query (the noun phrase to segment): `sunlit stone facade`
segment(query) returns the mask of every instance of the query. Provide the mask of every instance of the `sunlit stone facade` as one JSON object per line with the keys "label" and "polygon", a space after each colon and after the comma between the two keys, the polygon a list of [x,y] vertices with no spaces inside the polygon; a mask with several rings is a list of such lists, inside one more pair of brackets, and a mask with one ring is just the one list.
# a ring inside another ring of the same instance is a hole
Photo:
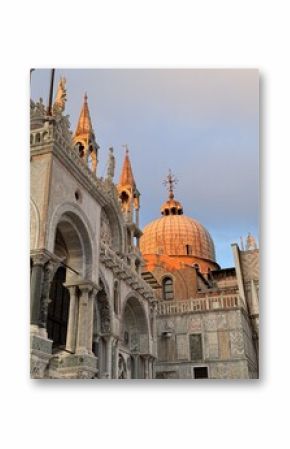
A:
{"label": "sunlit stone facade", "polygon": [[114,183],[115,159],[112,147],[108,152],[107,172],[105,178],[98,177],[98,146],[89,113],[88,99],[86,94],[75,133],[71,133],[68,118],[64,113],[66,96],[65,82],[61,79],[52,111],[47,111],[42,102],[31,102],[30,154],[31,158],[30,244],[31,294],[31,378],[119,379],[210,378],[258,378],[259,294],[259,252],[252,236],[248,237],[246,250],[241,251],[235,243],[232,248],[236,266],[221,270],[215,257],[214,243],[209,233],[198,221],[183,214],[182,204],[174,199],[172,183],[170,187],[169,198],[161,207],[161,217],[145,227],[143,237],[139,225],[140,196],[127,149],[119,182]]}

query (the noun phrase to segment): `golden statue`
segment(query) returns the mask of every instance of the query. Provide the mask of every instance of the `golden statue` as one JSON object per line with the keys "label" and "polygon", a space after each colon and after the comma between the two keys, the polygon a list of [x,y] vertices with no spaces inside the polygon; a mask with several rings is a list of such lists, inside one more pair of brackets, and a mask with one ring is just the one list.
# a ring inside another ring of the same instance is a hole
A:
{"label": "golden statue", "polygon": [[67,78],[61,77],[59,81],[57,91],[55,100],[53,106],[53,112],[56,113],[63,112],[65,108],[65,103],[67,99],[66,96],[66,89],[65,87],[66,83],[66,79]]}

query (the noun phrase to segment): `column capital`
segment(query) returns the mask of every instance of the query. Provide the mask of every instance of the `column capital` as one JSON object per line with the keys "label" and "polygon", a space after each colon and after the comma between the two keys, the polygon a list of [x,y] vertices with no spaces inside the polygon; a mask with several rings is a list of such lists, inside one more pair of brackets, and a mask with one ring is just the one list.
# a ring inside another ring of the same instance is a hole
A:
{"label": "column capital", "polygon": [[65,287],[67,288],[74,287],[78,287],[78,289],[82,292],[88,292],[88,293],[96,291],[96,294],[100,289],[100,287],[95,283],[89,280],[84,280],[86,279],[81,280],[79,279],[75,279],[64,284]]}
{"label": "column capital", "polygon": [[42,249],[38,249],[30,251],[30,256],[33,261],[34,265],[43,265],[47,262],[49,261],[54,264],[57,263],[61,262],[61,259],[43,247]]}
{"label": "column capital", "polygon": [[43,266],[49,261],[49,257],[46,254],[40,253],[31,255],[30,256],[33,262],[33,266]]}

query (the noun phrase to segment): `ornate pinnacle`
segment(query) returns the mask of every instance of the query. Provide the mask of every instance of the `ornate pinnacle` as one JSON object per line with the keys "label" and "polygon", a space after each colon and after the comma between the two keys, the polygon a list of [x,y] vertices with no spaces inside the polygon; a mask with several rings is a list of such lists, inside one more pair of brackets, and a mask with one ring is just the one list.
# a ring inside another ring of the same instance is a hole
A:
{"label": "ornate pinnacle", "polygon": [[173,194],[174,187],[178,182],[178,180],[172,172],[170,168],[169,170],[169,173],[165,180],[163,182],[163,186],[164,184],[167,188],[169,192],[169,198],[172,199],[174,198],[174,192]]}

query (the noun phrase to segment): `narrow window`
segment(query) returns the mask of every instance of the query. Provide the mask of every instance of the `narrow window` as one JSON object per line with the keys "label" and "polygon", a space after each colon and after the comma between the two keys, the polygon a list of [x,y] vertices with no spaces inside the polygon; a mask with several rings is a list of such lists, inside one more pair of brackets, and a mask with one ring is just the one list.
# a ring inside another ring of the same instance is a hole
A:
{"label": "narrow window", "polygon": [[192,246],[190,245],[186,245],[186,253],[187,255],[191,255],[192,253]]}
{"label": "narrow window", "polygon": [[163,288],[163,299],[166,300],[172,300],[173,298],[173,282],[171,278],[169,277],[167,277],[163,279],[163,284],[162,282]]}

